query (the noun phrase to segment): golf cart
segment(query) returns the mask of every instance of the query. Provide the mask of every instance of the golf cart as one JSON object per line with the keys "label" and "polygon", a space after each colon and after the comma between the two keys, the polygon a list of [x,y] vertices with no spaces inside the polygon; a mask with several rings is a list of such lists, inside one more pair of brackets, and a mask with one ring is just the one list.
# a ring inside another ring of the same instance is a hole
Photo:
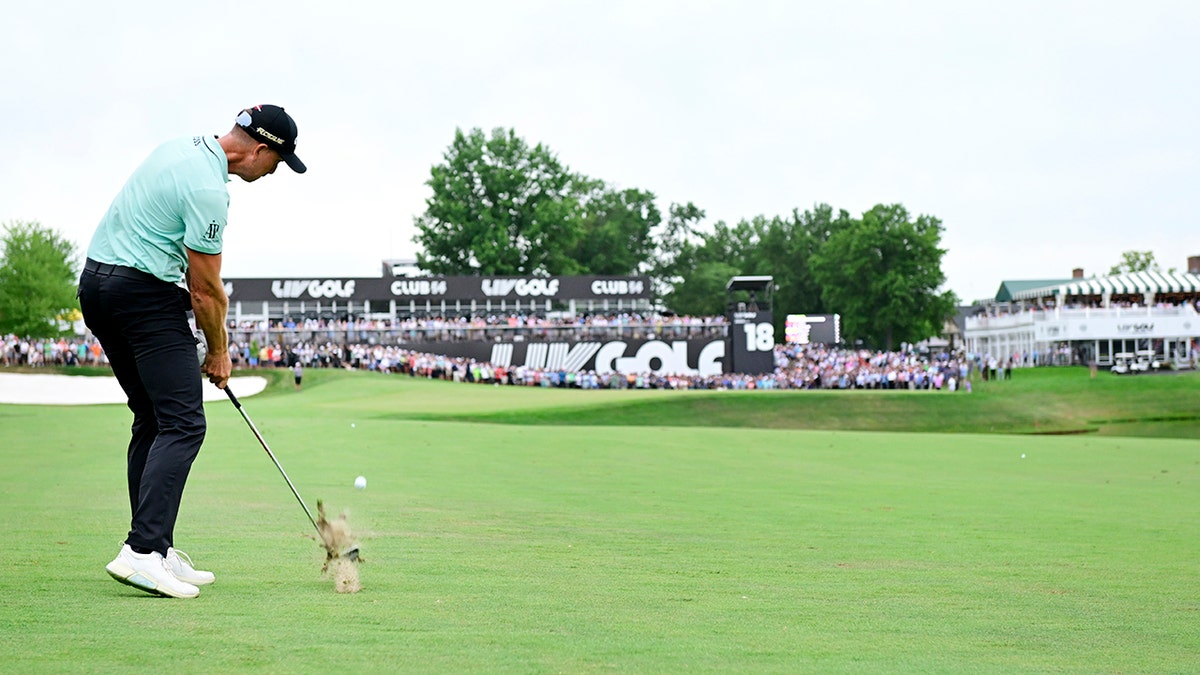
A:
{"label": "golf cart", "polygon": [[1134,362],[1134,354],[1127,352],[1121,352],[1113,355],[1113,364],[1110,370],[1114,374],[1130,374],[1132,372],[1132,365]]}
{"label": "golf cart", "polygon": [[1157,371],[1162,367],[1162,363],[1156,354],[1154,350],[1138,350],[1135,365],[1140,368],[1142,372],[1147,372],[1151,370]]}

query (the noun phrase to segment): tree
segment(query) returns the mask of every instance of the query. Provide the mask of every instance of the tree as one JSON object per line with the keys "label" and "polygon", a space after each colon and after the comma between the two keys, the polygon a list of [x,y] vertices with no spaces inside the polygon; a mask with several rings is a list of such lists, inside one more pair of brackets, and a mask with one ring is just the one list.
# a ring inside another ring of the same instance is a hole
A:
{"label": "tree", "polygon": [[725,302],[726,286],[731,277],[740,275],[740,269],[734,265],[723,261],[707,261],[697,265],[684,283],[677,285],[665,299],[665,303],[670,310],[681,315],[698,316],[723,316],[726,311]]}
{"label": "tree", "polygon": [[0,242],[0,332],[35,338],[54,337],[64,333],[57,320],[79,307],[75,296],[77,276],[74,266],[75,245],[57,233],[34,222],[18,222],[5,223],[3,236]]}
{"label": "tree", "polygon": [[652,258],[643,264],[643,271],[650,275],[660,298],[669,296],[677,284],[683,283],[688,275],[694,270],[696,251],[705,240],[697,231],[697,224],[705,218],[705,212],[689,201],[683,205],[672,203],[669,208],[667,221],[659,226],[652,234],[655,246]]}
{"label": "tree", "polygon": [[772,275],[775,286],[774,300],[776,336],[782,338],[786,315],[790,313],[814,314],[827,312],[821,288],[812,275],[811,261],[816,251],[828,238],[834,229],[850,218],[843,210],[836,219],[831,206],[820,204],[810,211],[800,212],[794,209],[790,218],[758,216],[746,224],[752,234],[743,255],[743,274]]}
{"label": "tree", "polygon": [[579,181],[580,193],[576,196],[579,206],[578,235],[567,249],[566,254],[581,272],[599,275],[634,275],[652,254],[654,245],[650,233],[661,224],[661,214],[654,202],[655,197],[652,193],[636,189],[617,190],[600,181]]}
{"label": "tree", "polygon": [[[811,260],[816,250],[849,216],[843,210],[835,220],[832,208],[822,204],[807,212],[793,211],[790,218],[758,216],[729,227],[722,222],[716,223],[711,233],[699,236],[694,243],[674,247],[681,252],[674,264],[680,273],[666,297],[668,306],[675,311],[697,314],[724,314],[725,285],[735,275],[768,275],[773,277],[776,333],[781,337],[787,313],[822,313],[826,310],[820,287],[811,274]],[[672,217],[677,231],[687,230],[684,224],[703,217],[703,213],[690,204],[686,207],[675,207]]]}
{"label": "tree", "polygon": [[[682,254],[675,262],[680,268],[680,277],[672,283],[671,288],[664,298],[666,305],[674,312],[687,315],[725,315],[725,288],[730,278],[744,273],[744,253],[748,245],[749,229],[743,222],[731,229],[723,222],[717,222],[709,235],[701,236],[697,242],[684,242],[681,248]],[[690,205],[676,211],[676,216],[703,215]]]}
{"label": "tree", "polygon": [[445,163],[433,166],[428,184],[434,192],[426,201],[426,213],[414,219],[418,232],[414,239],[422,248],[417,257],[421,269],[436,274],[525,275],[536,274],[573,274],[582,271],[569,254],[579,239],[579,203],[574,194],[577,184],[587,180],[571,174],[546,147],[540,144],[530,147],[512,131],[496,127],[488,138],[477,128],[466,134],[458,128],[453,142],[444,155]]}
{"label": "tree", "polygon": [[1130,273],[1148,271],[1153,271],[1157,272],[1161,271],[1159,266],[1152,251],[1142,251],[1130,250],[1122,253],[1121,262],[1111,268],[1109,274],[1114,275],[1125,273]]}
{"label": "tree", "polygon": [[946,280],[940,265],[946,250],[939,248],[942,229],[940,220],[930,216],[919,216],[913,221],[902,205],[877,205],[857,220],[850,219],[833,228],[827,240],[817,249],[811,261],[813,277],[820,286],[826,310],[842,315],[843,334],[852,339],[860,339],[869,345],[890,350],[899,342],[915,342],[940,333],[946,318],[954,309],[956,298],[952,292],[937,292]]}

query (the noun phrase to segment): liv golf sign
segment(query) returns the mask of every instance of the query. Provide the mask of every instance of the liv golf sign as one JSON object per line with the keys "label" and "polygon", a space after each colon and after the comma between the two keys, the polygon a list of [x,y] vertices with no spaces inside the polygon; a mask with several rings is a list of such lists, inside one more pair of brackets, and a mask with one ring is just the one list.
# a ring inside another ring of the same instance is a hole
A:
{"label": "liv golf sign", "polygon": [[615,340],[604,342],[513,342],[427,343],[405,344],[405,348],[420,352],[437,353],[452,357],[470,358],[504,367],[523,367],[556,371],[636,374],[644,373],[711,376],[721,374],[725,352],[725,340],[710,338],[672,341],[650,340]]}

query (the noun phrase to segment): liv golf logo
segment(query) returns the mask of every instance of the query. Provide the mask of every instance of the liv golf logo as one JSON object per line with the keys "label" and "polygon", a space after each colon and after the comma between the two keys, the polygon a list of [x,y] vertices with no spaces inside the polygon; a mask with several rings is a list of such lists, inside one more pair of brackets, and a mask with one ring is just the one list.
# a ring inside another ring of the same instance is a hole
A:
{"label": "liv golf logo", "polygon": [[560,282],[556,279],[539,278],[523,279],[482,279],[481,289],[484,295],[491,297],[504,297],[513,293],[522,297],[535,296],[554,297],[558,292]]}
{"label": "liv golf logo", "polygon": [[338,280],[276,280],[272,282],[271,291],[275,298],[291,299],[300,298],[306,296],[317,299],[324,298],[348,298],[354,295],[356,281],[351,279],[346,281]]}
{"label": "liv golf logo", "polygon": [[489,361],[498,366],[524,366],[528,368],[571,371],[594,371],[601,375],[617,372],[624,374],[653,373],[667,375],[696,375],[707,376],[721,374],[726,343],[720,339],[708,341],[674,341],[670,343],[656,340],[640,341],[521,343],[500,343],[492,346]]}

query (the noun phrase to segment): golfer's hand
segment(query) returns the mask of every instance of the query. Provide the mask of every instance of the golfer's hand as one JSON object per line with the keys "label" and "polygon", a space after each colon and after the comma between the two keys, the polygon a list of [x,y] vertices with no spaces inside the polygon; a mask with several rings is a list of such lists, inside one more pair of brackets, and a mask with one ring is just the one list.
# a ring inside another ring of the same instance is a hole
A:
{"label": "golfer's hand", "polygon": [[210,381],[219,388],[224,389],[231,375],[232,369],[231,357],[227,351],[218,354],[208,353],[201,368],[202,373],[206,375]]}

